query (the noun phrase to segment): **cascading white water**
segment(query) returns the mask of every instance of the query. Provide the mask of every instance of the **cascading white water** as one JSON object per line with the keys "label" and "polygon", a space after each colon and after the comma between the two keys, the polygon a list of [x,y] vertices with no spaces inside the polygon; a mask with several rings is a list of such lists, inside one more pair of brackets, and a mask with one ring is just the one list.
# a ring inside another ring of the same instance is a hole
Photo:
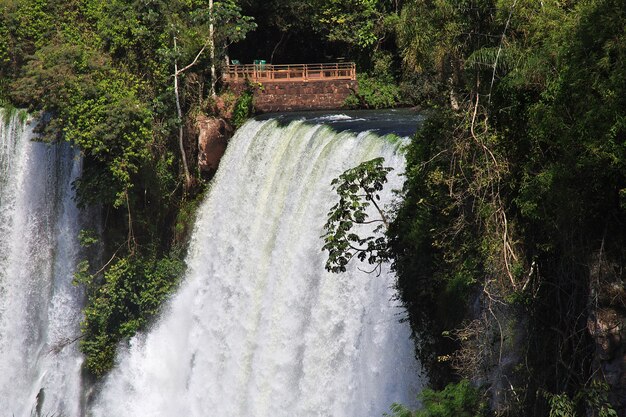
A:
{"label": "cascading white water", "polygon": [[381,156],[394,168],[384,200],[391,201],[391,188],[400,189],[404,162],[394,145],[372,134],[337,133],[324,126],[295,121],[282,128],[273,120],[247,122],[232,139],[209,194],[199,211],[187,261],[189,267],[182,285],[150,332],[133,339],[90,410],[95,417],[117,416],[200,417],[212,416],[249,417],[317,416],[348,417],[381,416],[394,401],[413,404],[421,383],[407,324],[398,322],[404,313],[394,298],[393,275],[385,269],[381,276],[361,272],[355,262],[345,274],[337,275],[324,271],[325,254],[320,249],[326,214],[336,199],[329,185],[332,179],[360,162]]}
{"label": "cascading white water", "polygon": [[68,343],[78,336],[82,297],[80,291],[72,285],[73,269],[77,261],[78,251],[79,213],[72,199],[71,183],[80,174],[81,164],[76,153],[66,144],[50,145],[30,141],[34,134],[28,122],[22,120],[16,115],[10,116],[0,109],[0,120],[5,119],[0,128],[0,410],[3,415],[21,417],[39,414],[72,417],[81,415],[80,393],[81,389],[80,371],[82,360],[75,343]]}

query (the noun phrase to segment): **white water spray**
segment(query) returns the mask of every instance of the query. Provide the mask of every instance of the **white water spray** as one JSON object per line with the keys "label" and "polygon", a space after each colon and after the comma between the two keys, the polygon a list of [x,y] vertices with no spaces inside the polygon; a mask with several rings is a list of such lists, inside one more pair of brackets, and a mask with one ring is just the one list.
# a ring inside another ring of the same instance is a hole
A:
{"label": "white water spray", "polygon": [[249,121],[232,140],[208,195],[199,212],[187,260],[188,271],[181,287],[151,330],[133,339],[93,405],[92,414],[97,417],[195,417],[218,416],[241,417],[354,417],[381,416],[393,402],[413,403],[420,388],[419,367],[415,361],[407,323],[398,323],[404,312],[394,298],[393,276],[385,269],[380,277],[359,271],[355,262],[345,274],[337,275],[324,271],[325,253],[321,253],[323,227],[326,214],[336,199],[330,187],[331,179],[361,162],[383,155],[386,165],[394,167],[384,200],[390,202],[392,188],[400,188],[404,162],[393,145],[371,134],[336,133],[324,126],[293,122],[284,128],[271,121]]}
{"label": "white water spray", "polygon": [[78,252],[79,213],[72,199],[71,183],[80,173],[81,165],[76,153],[66,144],[48,145],[31,141],[33,134],[28,122],[21,120],[17,115],[9,116],[0,109],[0,118],[5,120],[0,126],[0,410],[3,415],[21,417],[35,415],[72,417],[81,415],[80,395],[81,389],[80,371],[82,360],[75,343],[68,343],[78,336],[82,295],[71,283]]}

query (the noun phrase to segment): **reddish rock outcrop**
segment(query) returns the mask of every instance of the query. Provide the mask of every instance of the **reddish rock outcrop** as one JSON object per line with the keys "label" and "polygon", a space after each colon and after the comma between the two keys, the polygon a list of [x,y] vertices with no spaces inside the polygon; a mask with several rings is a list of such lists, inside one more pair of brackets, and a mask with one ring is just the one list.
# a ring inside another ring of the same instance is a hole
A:
{"label": "reddish rock outcrop", "polygon": [[233,133],[233,129],[228,122],[223,119],[201,115],[196,118],[196,127],[198,131],[198,166],[201,174],[210,177],[216,172],[220,161],[226,149],[228,141]]}

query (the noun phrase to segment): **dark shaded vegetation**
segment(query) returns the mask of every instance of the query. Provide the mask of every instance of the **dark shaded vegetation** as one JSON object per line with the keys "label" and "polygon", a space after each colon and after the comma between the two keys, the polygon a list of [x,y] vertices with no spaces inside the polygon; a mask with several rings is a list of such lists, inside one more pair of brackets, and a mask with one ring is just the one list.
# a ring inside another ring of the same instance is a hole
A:
{"label": "dark shaded vegetation", "polygon": [[506,1],[412,1],[403,2],[397,36],[405,73],[399,90],[431,107],[430,116],[407,150],[407,178],[403,202],[388,233],[390,251],[394,253],[399,289],[409,311],[412,327],[418,336],[418,354],[429,371],[433,385],[439,389],[461,377],[470,378],[488,392],[491,411],[499,415],[610,415],[626,413],[620,377],[604,372],[603,355],[598,356],[596,342],[588,327],[601,313],[622,314],[626,311],[623,279],[625,224],[626,139],[623,120],[626,66],[624,61],[626,9],[622,1],[594,0],[560,2]]}

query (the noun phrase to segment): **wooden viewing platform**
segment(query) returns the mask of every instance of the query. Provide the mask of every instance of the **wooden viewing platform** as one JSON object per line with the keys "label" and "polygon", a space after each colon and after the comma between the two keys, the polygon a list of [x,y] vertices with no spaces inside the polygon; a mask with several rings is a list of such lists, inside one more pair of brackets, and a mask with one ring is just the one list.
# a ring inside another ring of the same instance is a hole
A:
{"label": "wooden viewing platform", "polygon": [[258,112],[274,112],[308,110],[325,110],[342,108],[347,97],[358,90],[358,83],[356,79],[356,67],[354,63],[295,64],[283,65],[275,65],[256,62],[250,65],[228,65],[223,73],[224,82],[232,92],[237,95],[252,87],[254,108]]}
{"label": "wooden viewing platform", "polygon": [[321,81],[344,80],[356,80],[356,68],[355,63],[348,63],[299,64],[278,65],[266,64],[228,65],[223,74],[224,81],[227,83],[234,83],[245,82],[247,78],[252,82],[302,82]]}

